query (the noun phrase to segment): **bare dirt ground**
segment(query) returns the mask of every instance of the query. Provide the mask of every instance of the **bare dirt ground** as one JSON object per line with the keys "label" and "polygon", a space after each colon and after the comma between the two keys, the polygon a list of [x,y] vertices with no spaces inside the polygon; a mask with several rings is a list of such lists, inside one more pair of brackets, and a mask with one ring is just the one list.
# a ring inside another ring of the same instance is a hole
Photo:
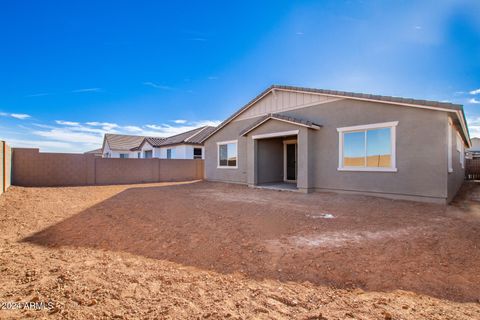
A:
{"label": "bare dirt ground", "polygon": [[0,302],[54,301],[56,307],[50,310],[0,310],[0,318],[117,319],[253,319],[480,319],[480,185],[468,184],[452,206],[446,206],[326,193],[308,194],[250,189],[243,186],[204,182],[182,184],[168,183],[137,185],[57,188],[12,188],[0,198]]}

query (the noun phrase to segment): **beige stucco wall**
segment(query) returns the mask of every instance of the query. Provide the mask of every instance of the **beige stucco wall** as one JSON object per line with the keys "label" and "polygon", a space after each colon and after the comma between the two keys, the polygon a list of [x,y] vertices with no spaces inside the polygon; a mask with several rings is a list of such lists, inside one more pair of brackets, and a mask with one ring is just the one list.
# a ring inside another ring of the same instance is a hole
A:
{"label": "beige stucco wall", "polygon": [[[300,128],[298,158],[298,176],[300,184],[301,174],[306,174],[303,185],[299,186],[311,190],[327,190],[357,192],[402,198],[439,202],[445,202],[449,196],[448,191],[447,148],[446,144],[447,126],[447,112],[355,100],[345,99],[342,100],[284,112],[282,114],[312,121],[324,126],[318,131],[293,125],[287,126],[281,124],[281,130],[288,128]],[[396,147],[397,172],[349,172],[337,170],[339,142],[337,128],[386,122],[398,121]],[[205,142],[207,157],[205,167],[207,180],[248,183],[246,168],[243,162],[249,157],[253,159],[248,153],[247,143],[251,140],[251,133],[248,137],[238,137],[238,133],[258,118],[231,122]],[[238,147],[239,169],[216,169],[217,154],[216,145],[217,141],[239,139]],[[252,134],[278,130],[267,126],[275,126],[272,119]],[[302,162],[307,170],[300,168]]]}
{"label": "beige stucco wall", "polygon": [[21,186],[71,186],[111,184],[122,184],[151,182],[196,180],[203,179],[203,160],[193,160],[135,159],[103,158],[96,157],[92,154],[76,154],[40,153],[38,149],[31,149],[13,148],[13,172],[12,183]]}

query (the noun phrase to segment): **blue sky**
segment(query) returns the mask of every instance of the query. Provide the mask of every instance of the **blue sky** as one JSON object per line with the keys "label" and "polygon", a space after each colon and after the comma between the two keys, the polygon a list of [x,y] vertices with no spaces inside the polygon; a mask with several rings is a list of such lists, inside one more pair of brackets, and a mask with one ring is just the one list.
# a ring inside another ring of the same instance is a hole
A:
{"label": "blue sky", "polygon": [[15,146],[39,147],[44,151],[80,152],[100,146],[103,133],[108,132],[165,136],[200,125],[218,123],[273,83],[448,101],[464,104],[472,136],[480,135],[480,1],[201,1],[137,1],[3,1],[0,8],[0,137]]}

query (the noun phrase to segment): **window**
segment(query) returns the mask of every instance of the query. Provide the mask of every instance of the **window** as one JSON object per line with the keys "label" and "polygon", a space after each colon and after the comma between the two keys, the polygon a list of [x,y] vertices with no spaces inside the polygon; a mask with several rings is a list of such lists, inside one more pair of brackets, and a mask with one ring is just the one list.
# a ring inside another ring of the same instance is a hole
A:
{"label": "window", "polygon": [[129,158],[129,155],[125,153],[122,153],[118,156],[121,158]]}
{"label": "window", "polygon": [[167,159],[174,159],[175,157],[175,150],[173,149],[167,149]]}
{"label": "window", "polygon": [[151,150],[148,150],[144,151],[144,158],[147,158],[148,159],[153,157],[153,151]]}
{"label": "window", "polygon": [[396,156],[395,152],[396,130],[397,122],[383,123],[350,127],[338,128],[339,136],[339,163],[338,170],[343,171],[383,171],[396,172]]}
{"label": "window", "polygon": [[193,151],[193,159],[202,159],[202,148],[194,148]]}
{"label": "window", "polygon": [[218,151],[218,168],[238,168],[237,157],[237,140],[233,140],[235,141],[231,141],[219,142],[217,143]]}
{"label": "window", "polygon": [[139,151],[137,154],[137,158],[141,158],[141,153]]}

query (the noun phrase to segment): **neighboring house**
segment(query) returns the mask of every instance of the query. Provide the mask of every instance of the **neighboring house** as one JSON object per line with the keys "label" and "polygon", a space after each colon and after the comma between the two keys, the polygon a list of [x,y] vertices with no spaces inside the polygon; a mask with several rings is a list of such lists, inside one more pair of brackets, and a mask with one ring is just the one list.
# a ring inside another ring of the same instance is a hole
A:
{"label": "neighboring house", "polygon": [[472,144],[471,148],[467,149],[466,153],[466,157],[470,159],[476,159],[480,158],[480,138],[479,138],[476,137],[471,139],[471,144]]}
{"label": "neighboring house", "polygon": [[151,158],[174,159],[204,159],[204,149],[202,141],[205,137],[213,131],[215,127],[205,126],[169,137],[152,137],[112,134],[105,134],[102,150],[103,157],[108,158]]}
{"label": "neighboring house", "polygon": [[272,86],[256,97],[218,126],[204,141],[206,154],[205,167],[205,176],[207,180],[246,184],[250,186],[269,186],[293,188],[303,192],[318,191],[349,192],[397,198],[443,203],[450,201],[458,190],[464,179],[464,148],[471,146],[462,105],[448,103],[345,92],[285,86]]}
{"label": "neighboring house", "polygon": [[145,138],[144,136],[122,135],[118,134],[105,134],[102,149],[103,158],[141,158],[140,152],[136,150],[138,148]]}
{"label": "neighboring house", "polygon": [[142,142],[138,148],[141,152],[143,158],[153,157],[165,159],[204,159],[204,149],[202,140],[212,132],[216,127],[205,126],[203,127],[165,138],[146,137]]}
{"label": "neighboring house", "polygon": [[91,150],[83,153],[86,154],[94,154],[96,158],[97,157],[102,157],[102,149],[100,148],[98,149]]}

